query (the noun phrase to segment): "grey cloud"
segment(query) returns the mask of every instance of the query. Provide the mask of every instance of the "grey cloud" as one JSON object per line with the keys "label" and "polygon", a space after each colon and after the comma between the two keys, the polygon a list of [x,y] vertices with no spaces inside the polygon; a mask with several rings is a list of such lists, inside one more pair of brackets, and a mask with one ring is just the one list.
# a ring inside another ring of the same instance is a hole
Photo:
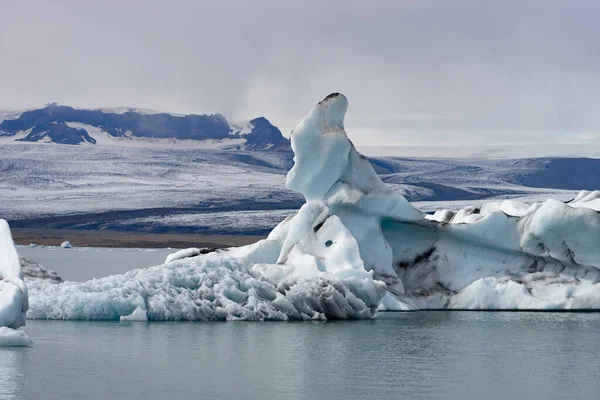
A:
{"label": "grey cloud", "polygon": [[598,1],[446,1],[424,0],[386,1],[240,1],[55,1],[3,1],[0,39],[0,108],[23,108],[53,101],[83,107],[110,106],[132,106],[184,113],[219,112],[238,119],[264,115],[288,133],[317,101],[332,91],[344,92],[351,102],[346,126],[356,144],[504,143],[545,141],[599,144],[600,120],[600,24],[596,23],[600,8]]}

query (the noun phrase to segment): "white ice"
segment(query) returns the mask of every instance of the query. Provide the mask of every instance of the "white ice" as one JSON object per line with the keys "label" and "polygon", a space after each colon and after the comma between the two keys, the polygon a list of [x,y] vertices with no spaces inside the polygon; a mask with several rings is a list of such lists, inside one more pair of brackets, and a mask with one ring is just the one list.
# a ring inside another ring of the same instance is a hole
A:
{"label": "white ice", "polygon": [[186,258],[188,258],[196,256],[202,254],[202,249],[196,248],[187,248],[189,249],[184,249],[168,255],[165,261],[165,263],[170,263],[170,262]]}
{"label": "white ice", "polygon": [[18,337],[27,336],[25,333],[15,331],[18,327],[25,325],[25,316],[29,306],[28,299],[28,292],[23,279],[19,257],[16,251],[12,238],[9,227],[6,221],[0,219],[0,345],[7,344],[14,344]]}
{"label": "white ice", "polygon": [[555,200],[530,205],[507,201],[467,207],[459,211],[443,210],[430,217],[415,209],[403,196],[381,182],[366,158],[357,152],[345,133],[343,121],[348,104],[343,94],[332,94],[318,104],[291,134],[295,165],[286,178],[287,187],[302,194],[307,201],[299,211],[279,224],[266,239],[252,245],[205,254],[194,248],[171,255],[166,264],[82,283],[53,284],[43,280],[32,281],[30,287],[32,305],[29,316],[33,318],[73,319],[227,320],[288,320],[370,318],[379,308],[388,310],[449,309],[600,309],[600,214],[597,209],[600,192],[583,192],[568,204]]}
{"label": "white ice", "polygon": [[32,339],[24,332],[20,330],[6,327],[0,327],[0,347],[19,346],[31,346],[34,344]]}
{"label": "white ice", "polygon": [[142,307],[137,307],[130,315],[122,316],[120,317],[120,321],[131,321],[144,322],[148,321],[146,310],[141,308]]}

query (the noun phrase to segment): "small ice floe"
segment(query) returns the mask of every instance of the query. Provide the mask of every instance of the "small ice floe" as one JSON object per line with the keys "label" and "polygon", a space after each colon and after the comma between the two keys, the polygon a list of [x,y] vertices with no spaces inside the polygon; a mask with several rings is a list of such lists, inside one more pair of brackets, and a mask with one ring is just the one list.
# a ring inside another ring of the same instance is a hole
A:
{"label": "small ice floe", "polygon": [[0,347],[15,346],[33,346],[33,340],[23,331],[17,329],[13,329],[6,327],[0,327]]}
{"label": "small ice floe", "polygon": [[148,320],[147,314],[145,310],[139,307],[138,307],[130,314],[125,316],[121,316],[120,319],[121,322],[128,321],[147,322]]}

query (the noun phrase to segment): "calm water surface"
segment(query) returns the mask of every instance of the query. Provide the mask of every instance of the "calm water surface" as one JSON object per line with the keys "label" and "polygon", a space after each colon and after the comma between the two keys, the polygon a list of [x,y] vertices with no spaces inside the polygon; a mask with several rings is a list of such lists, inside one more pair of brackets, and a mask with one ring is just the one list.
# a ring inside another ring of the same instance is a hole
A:
{"label": "calm water surface", "polygon": [[56,272],[65,280],[82,281],[123,273],[133,269],[144,268],[164,263],[167,255],[179,250],[174,249],[99,248],[77,248],[65,249],[61,248],[25,247],[20,247],[16,249],[21,256],[27,257]]}
{"label": "calm water surface", "polygon": [[391,398],[422,399],[560,399],[564,398],[595,399],[600,395],[600,314],[561,313],[421,312],[408,313],[385,313],[370,321],[314,323],[146,323],[30,321],[25,329],[36,342],[33,348],[0,348],[0,399],[94,399],[117,398],[139,399],[194,398],[221,399],[376,399]]}

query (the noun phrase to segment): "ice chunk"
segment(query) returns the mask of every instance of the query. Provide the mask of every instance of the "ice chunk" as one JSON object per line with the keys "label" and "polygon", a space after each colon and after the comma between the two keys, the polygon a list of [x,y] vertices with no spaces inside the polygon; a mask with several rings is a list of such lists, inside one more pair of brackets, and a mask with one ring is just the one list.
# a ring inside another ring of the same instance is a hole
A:
{"label": "ice chunk", "polygon": [[133,312],[132,314],[126,316],[122,316],[120,317],[120,321],[135,321],[144,322],[148,321],[148,319],[147,314],[145,310],[139,307],[137,307]]}
{"label": "ice chunk", "polygon": [[33,340],[24,332],[20,330],[13,329],[6,327],[0,327],[0,347],[9,346],[33,346]]}
{"label": "ice chunk", "polygon": [[202,248],[203,249],[197,248],[187,248],[189,249],[184,249],[168,255],[164,263],[169,263],[173,261],[180,260],[180,259],[193,257],[202,254],[207,254],[211,252],[216,251],[216,249]]}
{"label": "ice chunk", "polygon": [[67,240],[62,243],[60,247],[63,248],[68,249],[73,248],[73,246],[70,242],[70,241]]}
{"label": "ice chunk", "polygon": [[14,276],[21,277],[21,272],[19,258],[14,245],[8,224],[5,220],[0,219],[0,277]]}
{"label": "ice chunk", "polygon": [[600,212],[600,190],[592,191],[582,190],[574,200],[569,203],[572,207],[582,207],[591,209]]}
{"label": "ice chunk", "polygon": [[7,222],[0,219],[0,327],[7,327],[16,328],[25,325],[25,314],[29,306],[27,289],[24,282],[19,257],[16,251]]}

